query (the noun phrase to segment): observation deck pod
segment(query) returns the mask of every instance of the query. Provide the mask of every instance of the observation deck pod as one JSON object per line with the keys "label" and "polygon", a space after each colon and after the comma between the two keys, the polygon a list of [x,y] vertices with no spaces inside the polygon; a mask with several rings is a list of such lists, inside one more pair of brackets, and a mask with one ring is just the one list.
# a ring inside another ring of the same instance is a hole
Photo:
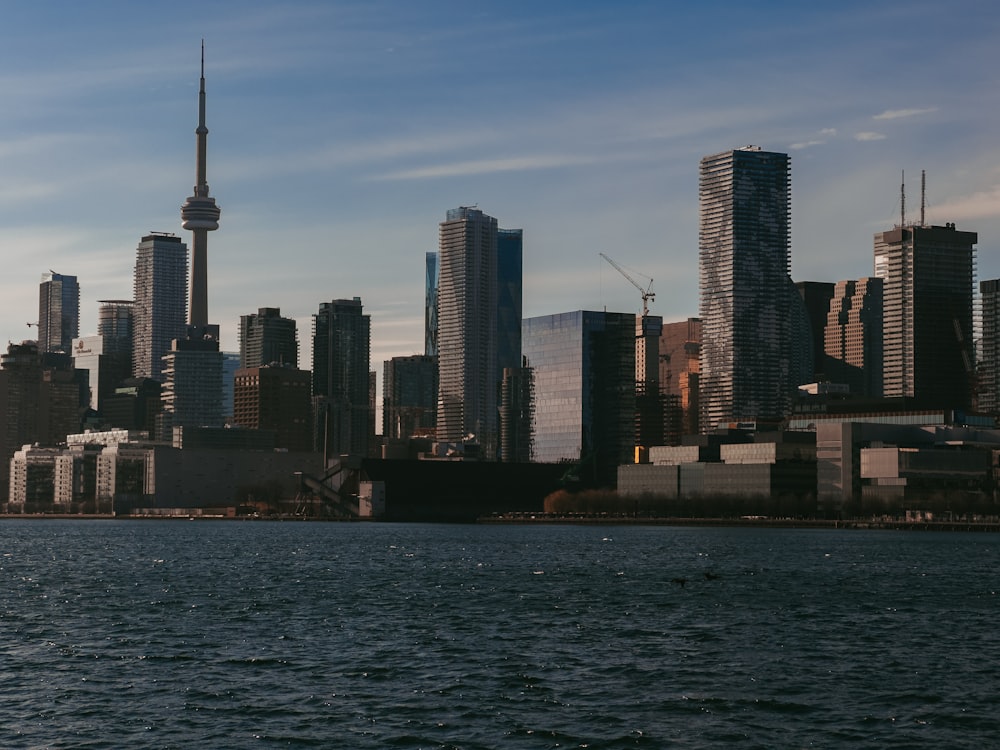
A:
{"label": "observation deck pod", "polygon": [[356,518],[360,516],[358,492],[361,461],[360,457],[342,456],[331,461],[326,471],[318,477],[301,472],[295,472],[300,481],[297,506],[304,515],[307,501],[316,500],[319,504],[322,515],[326,515],[345,518]]}

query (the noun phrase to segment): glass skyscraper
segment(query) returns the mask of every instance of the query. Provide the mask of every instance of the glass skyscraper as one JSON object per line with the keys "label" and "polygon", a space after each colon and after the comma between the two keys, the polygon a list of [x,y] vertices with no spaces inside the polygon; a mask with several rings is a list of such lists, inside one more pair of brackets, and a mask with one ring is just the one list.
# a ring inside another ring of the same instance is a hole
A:
{"label": "glass skyscraper", "polygon": [[449,210],[439,228],[438,335],[437,341],[439,382],[436,434],[439,441],[458,444],[471,439],[480,445],[484,455],[493,456],[497,446],[497,311],[497,220],[476,208],[462,207]]}
{"label": "glass skyscraper", "polygon": [[504,368],[519,368],[521,364],[522,278],[523,272],[523,229],[500,229],[497,236],[497,384],[502,382]]}
{"label": "glass skyscraper", "polygon": [[537,462],[580,462],[580,475],[604,486],[614,486],[618,464],[631,462],[635,439],[635,314],[577,311],[525,319],[522,328],[523,353],[531,375],[534,404],[531,413],[531,459]]}
{"label": "glass skyscraper", "polygon": [[79,288],[77,277],[50,271],[42,274],[39,293],[38,342],[40,351],[70,353],[72,342],[79,334]]}
{"label": "glass skyscraper", "polygon": [[755,145],[704,157],[700,166],[699,196],[700,204],[699,257],[700,312],[702,331],[700,390],[701,430],[711,431],[721,424],[749,421],[775,421],[787,415],[792,379],[790,295],[790,160],[786,154],[765,152]]}
{"label": "glass skyscraper", "polygon": [[328,456],[347,454],[366,456],[373,427],[371,423],[370,400],[370,316],[364,314],[361,299],[356,297],[321,303],[317,314],[313,316],[313,381],[312,391],[317,407],[317,429],[324,445]]}
{"label": "glass skyscraper", "polygon": [[425,258],[425,347],[424,354],[428,356],[437,356],[438,312],[437,308],[438,300],[438,252],[427,252]]}
{"label": "glass skyscraper", "polygon": [[137,249],[134,278],[133,339],[133,373],[136,377],[153,379],[163,383],[164,377],[163,357],[172,351],[172,341],[185,337],[187,330],[187,309],[188,249],[179,237],[166,233],[153,233],[142,238]]}

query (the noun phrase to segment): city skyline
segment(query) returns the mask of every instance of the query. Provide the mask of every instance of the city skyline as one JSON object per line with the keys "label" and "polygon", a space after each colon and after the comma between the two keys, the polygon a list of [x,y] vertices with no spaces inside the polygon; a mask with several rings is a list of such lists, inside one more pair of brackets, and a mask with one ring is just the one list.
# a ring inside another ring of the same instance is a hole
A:
{"label": "city skyline", "polygon": [[64,9],[56,20],[43,8],[11,8],[2,55],[15,74],[0,78],[8,113],[0,125],[0,213],[9,261],[19,259],[3,280],[0,328],[11,341],[33,338],[24,314],[34,306],[38,275],[49,267],[78,277],[81,289],[81,336],[96,332],[97,300],[128,298],[136,238],[161,231],[182,235],[176,202],[191,188],[190,134],[196,111],[199,43],[206,39],[206,76],[212,81],[212,191],[223,196],[227,222],[209,257],[211,319],[222,325],[222,349],[236,351],[240,316],[264,306],[277,307],[306,327],[317,302],[360,296],[372,318],[372,369],[389,357],[422,352],[424,252],[435,250],[441,210],[472,204],[524,231],[524,317],[590,308],[638,313],[639,295],[597,256],[602,250],[654,280],[658,298],[650,312],[676,322],[697,313],[697,163],[704,155],[750,143],[792,156],[792,279],[834,281],[871,275],[871,235],[898,223],[900,171],[906,169],[910,207],[919,204],[919,170],[928,171],[928,223],[953,222],[980,235],[978,279],[1000,277],[1000,260],[991,252],[1000,233],[1000,149],[989,127],[999,103],[991,80],[997,15],[986,2],[961,2],[946,10],[930,3],[840,4],[835,8],[713,6],[709,10],[638,3],[630,12],[585,2],[456,14],[453,4],[291,5],[247,4],[234,24],[231,9],[199,7],[200,28],[190,29],[190,3],[159,9],[112,4]]}

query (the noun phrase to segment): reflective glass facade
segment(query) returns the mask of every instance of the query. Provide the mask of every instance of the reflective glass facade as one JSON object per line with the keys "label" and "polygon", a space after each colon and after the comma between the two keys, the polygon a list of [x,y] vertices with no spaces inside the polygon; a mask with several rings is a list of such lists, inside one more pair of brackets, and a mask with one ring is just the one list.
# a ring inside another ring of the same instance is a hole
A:
{"label": "reflective glass facade", "polygon": [[699,187],[700,212],[699,253],[700,316],[703,328],[700,383],[701,431],[711,431],[721,423],[751,420],[775,420],[784,417],[789,407],[791,373],[790,262],[790,160],[786,154],[765,152],[753,146],[705,157],[701,163]]}
{"label": "reflective glass facade", "polygon": [[425,258],[425,348],[424,355],[437,356],[438,304],[438,252],[427,252]]}
{"label": "reflective glass facade", "polygon": [[41,351],[70,353],[72,342],[79,334],[79,288],[77,277],[50,272],[43,273],[40,286],[38,327],[39,347]]}
{"label": "reflective glass facade", "polygon": [[503,371],[508,368],[519,368],[521,363],[522,274],[523,229],[498,229],[497,246],[497,309],[497,384],[503,381]]}
{"label": "reflective glass facade", "polygon": [[324,412],[323,417],[327,455],[351,454],[356,455],[367,455],[372,424],[370,405],[370,316],[364,314],[361,299],[356,297],[351,300],[342,299],[321,303],[317,314],[313,316],[313,395],[320,398],[319,404]]}
{"label": "reflective glass facade", "polygon": [[635,387],[635,314],[577,311],[555,315],[524,319],[522,329],[522,347],[527,366],[531,369],[534,398],[531,435],[531,458],[537,462],[580,461],[582,474],[592,469],[592,476],[598,483],[613,487],[618,464],[631,462],[634,442]]}

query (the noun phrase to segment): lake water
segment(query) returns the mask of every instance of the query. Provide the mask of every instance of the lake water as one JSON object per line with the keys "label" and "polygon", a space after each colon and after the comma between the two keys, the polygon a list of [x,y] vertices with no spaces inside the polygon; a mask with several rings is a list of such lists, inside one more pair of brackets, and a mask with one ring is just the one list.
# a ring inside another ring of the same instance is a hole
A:
{"label": "lake water", "polygon": [[0,748],[733,748],[992,747],[1000,741],[1000,534],[616,526],[425,525],[243,522],[3,520],[0,528]]}

